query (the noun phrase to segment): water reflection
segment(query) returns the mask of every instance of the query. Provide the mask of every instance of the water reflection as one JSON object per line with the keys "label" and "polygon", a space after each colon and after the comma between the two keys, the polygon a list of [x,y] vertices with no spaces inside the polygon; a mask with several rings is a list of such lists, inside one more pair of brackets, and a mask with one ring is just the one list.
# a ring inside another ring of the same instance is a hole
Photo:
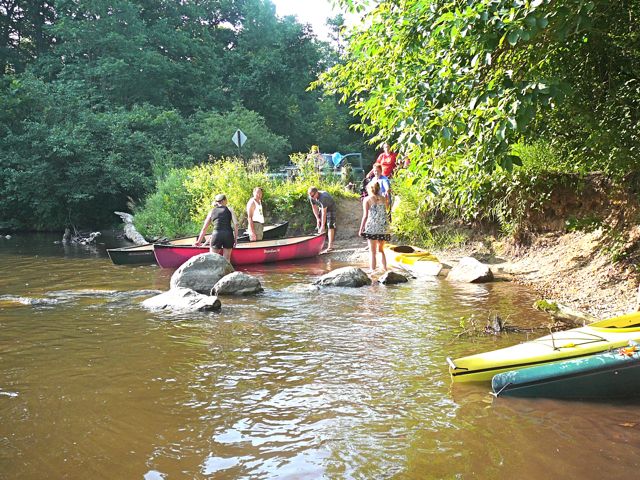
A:
{"label": "water reflection", "polygon": [[140,300],[167,288],[171,273],[153,266],[115,267],[103,256],[88,252],[74,257],[44,241],[18,239],[19,248],[0,246],[0,478],[66,478],[325,478],[533,478],[627,476],[637,471],[640,422],[635,404],[591,404],[491,397],[489,385],[450,384],[444,358],[510,345],[526,339],[523,334],[458,338],[460,318],[497,312],[513,324],[528,326],[545,317],[531,308],[534,297],[524,288],[504,283],[467,286],[430,278],[392,287],[377,285],[356,290],[336,288],[318,289],[310,285],[316,277],[342,264],[321,259],[246,269],[261,279],[266,293],[255,297],[224,298],[221,313],[179,314],[148,312],[139,307]]}

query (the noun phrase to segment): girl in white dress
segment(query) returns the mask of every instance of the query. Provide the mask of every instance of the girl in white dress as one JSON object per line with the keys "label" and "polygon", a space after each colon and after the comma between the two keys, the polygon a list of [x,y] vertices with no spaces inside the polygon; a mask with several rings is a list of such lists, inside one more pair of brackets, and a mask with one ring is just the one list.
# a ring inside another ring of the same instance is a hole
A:
{"label": "girl in white dress", "polygon": [[371,182],[367,187],[369,194],[363,202],[363,214],[359,232],[359,235],[368,240],[370,257],[370,272],[376,271],[377,254],[380,253],[380,261],[383,271],[387,270],[386,257],[383,249],[385,243],[391,237],[388,233],[388,218],[386,208],[386,198],[380,194],[380,186],[378,182]]}

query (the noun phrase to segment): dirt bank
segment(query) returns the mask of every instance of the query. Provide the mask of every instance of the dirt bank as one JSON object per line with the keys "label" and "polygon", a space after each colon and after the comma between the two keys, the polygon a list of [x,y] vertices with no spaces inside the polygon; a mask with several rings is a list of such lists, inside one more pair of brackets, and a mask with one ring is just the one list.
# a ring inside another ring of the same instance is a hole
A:
{"label": "dirt bank", "polygon": [[534,237],[531,246],[520,250],[517,255],[504,254],[504,242],[493,242],[494,253],[487,252],[487,247],[481,245],[468,247],[463,251],[452,251],[438,252],[442,258],[453,260],[460,254],[470,254],[490,264],[495,272],[507,274],[516,282],[530,286],[541,298],[560,303],[598,318],[607,318],[635,311],[637,307],[638,280],[635,268],[612,262],[610,253],[602,249],[602,231],[587,233],[576,232],[563,234],[555,233],[546,234]]}
{"label": "dirt bank", "polygon": [[[529,286],[544,299],[561,303],[599,318],[607,318],[636,310],[638,293],[638,274],[635,265],[628,262],[613,263],[611,249],[605,246],[605,235],[601,228],[592,232],[550,233],[533,236],[530,246],[517,249],[512,248],[507,241],[484,238],[461,248],[435,252],[445,263],[454,264],[461,256],[471,255],[489,264],[495,272],[507,274],[515,281]],[[338,212],[338,225],[335,251],[329,254],[332,258],[359,266],[366,266],[368,261],[366,242],[358,236],[362,208],[358,200],[341,202]],[[635,227],[628,235],[632,240],[640,236],[640,227]]]}
{"label": "dirt bank", "polygon": [[554,299],[600,318],[607,318],[637,310],[638,277],[635,267],[612,262],[612,254],[603,247],[603,232],[599,231],[587,233],[550,234],[537,238],[532,246],[520,257],[513,258],[509,267],[517,276],[517,281],[531,285],[546,298]]}
{"label": "dirt bank", "polygon": [[367,241],[358,235],[362,214],[362,207],[360,201],[356,199],[350,200],[341,200],[338,205],[337,218],[337,225],[334,251],[329,254],[332,258],[336,260],[353,264],[355,266],[365,267],[368,263]]}

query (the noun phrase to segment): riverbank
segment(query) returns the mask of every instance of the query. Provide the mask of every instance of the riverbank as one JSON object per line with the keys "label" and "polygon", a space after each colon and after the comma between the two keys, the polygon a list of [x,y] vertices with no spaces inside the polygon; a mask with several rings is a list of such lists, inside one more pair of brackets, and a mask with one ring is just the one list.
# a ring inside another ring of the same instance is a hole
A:
{"label": "riverbank", "polygon": [[601,319],[608,318],[636,311],[638,296],[638,280],[636,270],[625,265],[612,262],[611,255],[602,248],[602,231],[591,232],[551,233],[534,237],[530,246],[521,248],[514,253],[506,241],[490,240],[469,246],[462,250],[439,252],[440,258],[452,260],[459,256],[469,254],[489,264],[493,270],[499,274],[507,275],[517,282],[531,287],[543,299],[565,305],[573,309]]}
{"label": "riverbank", "polygon": [[[636,268],[622,262],[613,263],[611,251],[604,247],[605,239],[603,229],[597,229],[591,232],[549,233],[532,237],[530,246],[515,248],[506,240],[486,236],[459,248],[433,252],[446,264],[452,265],[464,256],[472,256],[490,265],[495,274],[509,277],[514,281],[528,286],[543,299],[562,304],[579,311],[601,319],[632,312],[637,310],[639,280]],[[328,254],[337,260],[360,266],[367,266],[368,254],[366,241],[357,236],[361,215],[359,201],[342,204],[338,212],[338,227],[334,251]],[[631,239],[640,237],[640,226],[628,233]]]}

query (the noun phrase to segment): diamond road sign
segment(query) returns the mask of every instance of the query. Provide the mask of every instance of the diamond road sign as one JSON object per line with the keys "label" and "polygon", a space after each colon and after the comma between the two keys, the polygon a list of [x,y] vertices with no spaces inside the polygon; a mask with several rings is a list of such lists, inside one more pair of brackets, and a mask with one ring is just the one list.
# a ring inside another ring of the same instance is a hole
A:
{"label": "diamond road sign", "polygon": [[233,143],[239,148],[243,146],[247,139],[246,135],[240,130],[239,129],[233,134],[232,139]]}

